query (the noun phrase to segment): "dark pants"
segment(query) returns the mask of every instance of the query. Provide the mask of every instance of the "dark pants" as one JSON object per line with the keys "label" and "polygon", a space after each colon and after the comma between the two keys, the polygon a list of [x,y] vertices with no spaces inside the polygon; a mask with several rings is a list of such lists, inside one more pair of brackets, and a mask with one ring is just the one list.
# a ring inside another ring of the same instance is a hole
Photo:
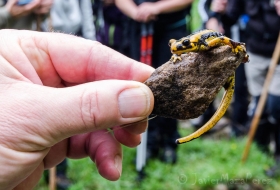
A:
{"label": "dark pants", "polygon": [[[267,101],[261,117],[259,123],[254,139],[257,144],[264,152],[268,152],[269,150],[269,144],[272,139],[274,140],[275,144],[275,150],[274,154],[277,156],[280,156],[280,97],[269,94],[267,98]],[[257,97],[253,97],[254,105],[256,105],[259,100],[260,96]],[[256,106],[253,109],[251,113],[254,113],[256,109]],[[251,115],[252,119],[253,115]]]}
{"label": "dark pants", "polygon": [[246,125],[248,121],[248,117],[247,113],[249,101],[249,94],[247,88],[247,84],[244,66],[244,64],[241,64],[237,69],[235,75],[235,83],[234,100],[231,106],[232,106],[231,123],[232,130],[235,136],[239,136],[243,134],[243,135],[247,133],[248,129]]}
{"label": "dark pants", "polygon": [[64,159],[61,163],[57,165],[57,176],[66,176],[67,174],[67,168],[68,164],[67,163],[67,159]]}

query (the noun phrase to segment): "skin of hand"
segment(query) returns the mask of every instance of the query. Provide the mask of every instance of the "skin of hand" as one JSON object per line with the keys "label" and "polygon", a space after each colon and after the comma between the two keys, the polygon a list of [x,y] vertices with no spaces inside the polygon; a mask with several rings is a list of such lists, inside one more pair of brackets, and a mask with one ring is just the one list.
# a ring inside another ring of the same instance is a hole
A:
{"label": "skin of hand", "polygon": [[276,10],[278,15],[280,16],[280,0],[275,0],[274,2]]}
{"label": "skin of hand", "polygon": [[[53,167],[67,157],[75,159],[90,157],[98,169],[100,175],[109,180],[116,180],[120,177],[122,169],[122,153],[121,144],[131,147],[137,146],[140,142],[140,134],[146,130],[147,121],[134,124],[128,127],[122,128],[121,125],[135,122],[147,118],[153,108],[154,101],[152,93],[148,87],[142,83],[149,77],[154,70],[153,68],[128,58],[113,50],[104,46],[97,42],[65,34],[51,33],[43,33],[31,31],[0,30],[1,39],[0,48],[0,144],[0,189],[32,189],[38,182],[44,170]],[[108,127],[114,130],[108,133]]]}
{"label": "skin of hand", "polygon": [[227,4],[227,0],[213,0],[211,4],[211,10],[214,12],[220,13],[224,13],[226,10]]}
{"label": "skin of hand", "polygon": [[156,3],[146,2],[143,3],[138,6],[138,7],[136,15],[135,20],[139,22],[148,22],[156,19],[156,17],[160,12],[157,8]]}
{"label": "skin of hand", "polygon": [[217,19],[218,18],[213,17],[211,18],[206,22],[205,26],[207,29],[211,29],[217,31],[221,33],[224,33],[224,30],[222,26]]}
{"label": "skin of hand", "polygon": [[146,2],[142,3],[138,6],[132,1],[134,0],[115,0],[116,5],[124,14],[133,19],[139,22],[147,22],[156,19],[156,16],[159,14],[175,12],[181,10],[186,7],[190,5],[193,1],[194,0],[162,0],[155,2]]}
{"label": "skin of hand", "polygon": [[53,4],[53,0],[41,0],[40,4],[34,11],[34,13],[39,14],[45,14],[49,13],[51,8]]}
{"label": "skin of hand", "polygon": [[118,8],[127,16],[135,20],[136,20],[137,12],[138,7],[137,6],[134,2],[133,0],[115,0],[115,3]]}
{"label": "skin of hand", "polygon": [[18,0],[8,0],[5,6],[8,11],[12,17],[18,18],[24,16],[28,15],[29,14],[35,10],[40,6],[41,0],[34,0],[31,2],[25,5],[21,6],[17,5]]}

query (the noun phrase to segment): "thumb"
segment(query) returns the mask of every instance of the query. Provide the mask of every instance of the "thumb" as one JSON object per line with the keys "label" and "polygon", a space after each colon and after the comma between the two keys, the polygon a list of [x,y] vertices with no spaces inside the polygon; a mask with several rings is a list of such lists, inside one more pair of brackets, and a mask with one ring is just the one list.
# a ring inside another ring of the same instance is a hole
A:
{"label": "thumb", "polygon": [[[37,148],[49,147],[65,138],[78,134],[108,128],[119,125],[135,122],[146,118],[152,112],[154,100],[152,93],[148,87],[142,83],[134,81],[105,80],[64,88],[53,88],[21,82],[14,84],[13,88],[9,88],[9,91],[5,91],[5,99],[10,103],[5,106],[10,111],[4,113],[17,116],[17,120],[13,125],[13,133],[8,135],[10,139],[12,135],[21,134],[19,138],[26,142],[37,141],[32,143],[31,150],[35,144],[42,147]],[[14,146],[20,146],[17,142]],[[18,130],[15,134],[14,130]]]}

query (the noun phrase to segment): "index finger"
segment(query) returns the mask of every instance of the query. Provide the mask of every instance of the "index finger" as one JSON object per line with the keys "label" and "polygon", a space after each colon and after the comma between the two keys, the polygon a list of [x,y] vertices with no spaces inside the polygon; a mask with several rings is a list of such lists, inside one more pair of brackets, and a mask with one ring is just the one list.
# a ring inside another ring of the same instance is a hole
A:
{"label": "index finger", "polygon": [[[58,77],[66,83],[72,83],[76,84],[99,80],[111,79],[132,80],[140,81],[142,82],[148,78],[154,70],[153,68],[144,64],[131,59],[95,41],[88,40],[75,36],[58,33],[44,33],[29,31],[6,31],[6,35],[9,35],[9,39],[5,38],[4,39],[10,40],[12,35],[20,48],[10,47],[9,49],[13,50],[12,54],[6,51],[5,58],[15,67],[25,75],[29,75],[31,71],[30,70],[26,71],[26,62],[24,66],[19,60],[22,57],[27,57],[27,59],[34,68],[40,78],[43,82],[51,77]],[[4,43],[6,50],[8,46],[16,46],[16,44],[10,43]],[[16,51],[22,51],[15,54],[18,56],[14,56]],[[0,50],[5,47],[0,46]]]}

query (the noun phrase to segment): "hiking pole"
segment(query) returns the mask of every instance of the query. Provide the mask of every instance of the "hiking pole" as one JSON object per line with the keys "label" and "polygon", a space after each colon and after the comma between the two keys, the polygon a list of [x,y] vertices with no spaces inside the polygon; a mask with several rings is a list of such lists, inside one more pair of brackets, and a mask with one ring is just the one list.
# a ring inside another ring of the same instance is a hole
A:
{"label": "hiking pole", "polygon": [[252,142],[261,116],[266,102],[268,91],[274,72],[278,63],[278,62],[280,55],[280,31],[278,37],[278,38],[272,57],[268,72],[265,80],[260,98],[258,102],[257,107],[252,120],[250,128],[249,135],[244,151],[242,157],[242,162],[244,163],[247,159],[249,153],[250,147]]}
{"label": "hiking pole", "polygon": [[50,168],[49,171],[49,190],[56,190],[56,167],[52,167],[54,168]]}
{"label": "hiking pole", "polygon": [[152,58],[153,34],[153,25],[150,21],[150,23],[142,23],[141,28],[141,39],[140,56],[140,62],[144,63],[151,66],[152,64]]}

